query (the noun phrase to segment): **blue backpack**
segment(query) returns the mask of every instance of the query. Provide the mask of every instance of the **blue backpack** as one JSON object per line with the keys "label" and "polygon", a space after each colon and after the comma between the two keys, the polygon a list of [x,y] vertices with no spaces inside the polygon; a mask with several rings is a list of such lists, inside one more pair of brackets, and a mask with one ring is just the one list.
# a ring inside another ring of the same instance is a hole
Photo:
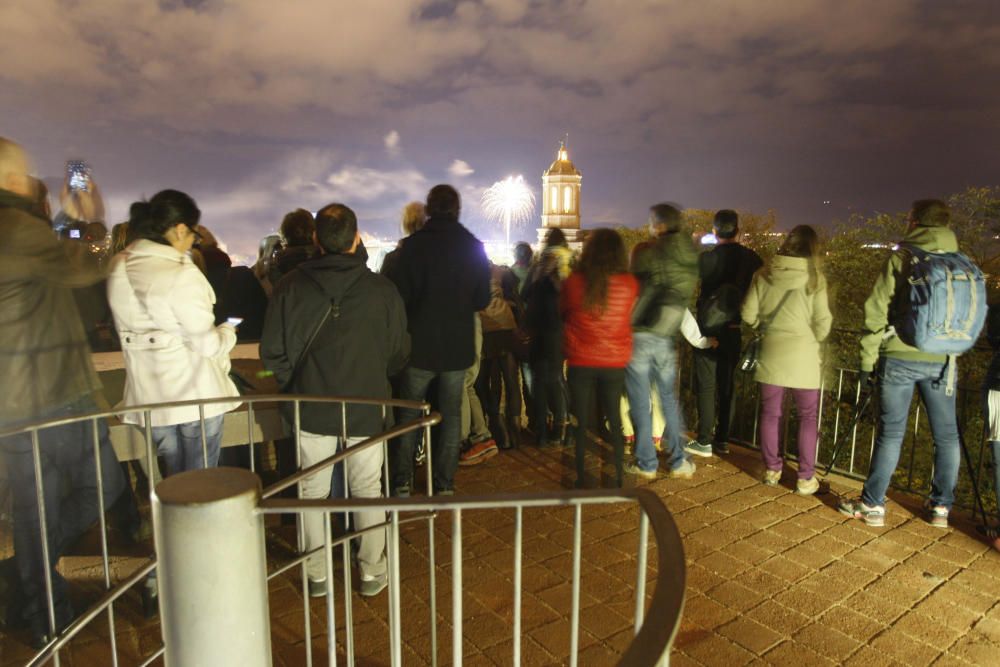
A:
{"label": "blue backpack", "polygon": [[968,257],[960,252],[932,253],[910,244],[901,244],[900,248],[905,249],[910,255],[908,272],[904,274],[906,282],[897,292],[899,299],[895,327],[896,333],[903,342],[926,353],[954,355],[962,354],[973,347],[983,328],[988,308],[984,275]]}

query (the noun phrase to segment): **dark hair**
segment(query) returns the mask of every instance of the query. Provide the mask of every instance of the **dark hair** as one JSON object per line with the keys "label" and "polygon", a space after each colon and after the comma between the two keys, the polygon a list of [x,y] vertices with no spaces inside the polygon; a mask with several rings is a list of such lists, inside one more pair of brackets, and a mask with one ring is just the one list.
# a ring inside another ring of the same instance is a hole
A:
{"label": "dark hair", "polygon": [[717,238],[726,239],[734,238],[738,232],[738,225],[739,217],[736,211],[729,209],[721,209],[714,215],[713,226],[714,232]]}
{"label": "dark hair", "polygon": [[682,216],[679,206],[674,204],[664,202],[655,205],[649,208],[653,218],[654,225],[665,227],[665,233],[673,233],[681,230]]}
{"label": "dark hair", "polygon": [[533,256],[533,252],[530,245],[525,242],[520,242],[515,245],[514,254],[515,262],[524,265],[526,265],[530,263]]}
{"label": "dark hair", "polygon": [[[776,255],[801,258],[807,259],[808,274],[807,291],[811,293],[817,289],[819,282],[819,238],[815,230],[810,225],[798,225],[789,232],[778,251]],[[765,271],[765,277],[769,282],[772,274],[772,267],[769,263]]]}
{"label": "dark hair", "polygon": [[355,213],[347,206],[337,203],[331,203],[318,211],[315,222],[317,239],[321,247],[330,254],[340,254],[349,251],[357,234],[357,219]]}
{"label": "dark hair", "polygon": [[313,216],[307,209],[299,208],[284,216],[280,228],[280,234],[288,246],[300,246],[313,245],[313,234],[316,228]]}
{"label": "dark hair", "polygon": [[132,238],[149,240],[169,245],[165,237],[165,233],[179,224],[184,224],[193,230],[199,222],[201,213],[193,199],[185,193],[175,190],[164,190],[159,192],[148,201],[135,202],[130,206],[129,219],[129,228]]}
{"label": "dark hair", "polygon": [[586,238],[576,270],[583,274],[585,285],[583,304],[584,308],[602,314],[606,308],[609,281],[613,274],[627,272],[627,260],[626,249],[621,237],[615,230],[604,228],[593,230]]}
{"label": "dark hair", "polygon": [[452,186],[445,184],[440,184],[435,186],[428,192],[425,209],[428,217],[440,217],[457,220],[460,212],[460,198],[459,194]]}
{"label": "dark hair", "polygon": [[918,226],[927,227],[942,227],[947,226],[950,222],[950,210],[947,204],[941,200],[933,199],[924,199],[913,202],[911,209],[911,218],[917,222]]}
{"label": "dark hair", "polygon": [[555,246],[562,247],[569,247],[564,232],[559,228],[550,228],[547,232],[545,238],[544,245],[546,248]]}

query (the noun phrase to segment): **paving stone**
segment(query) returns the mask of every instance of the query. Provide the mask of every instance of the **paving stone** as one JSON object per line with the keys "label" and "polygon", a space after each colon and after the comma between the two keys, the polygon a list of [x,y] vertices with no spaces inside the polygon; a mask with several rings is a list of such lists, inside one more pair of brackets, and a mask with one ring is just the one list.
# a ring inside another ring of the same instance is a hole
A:
{"label": "paving stone", "polygon": [[729,533],[719,529],[719,524],[706,526],[690,534],[690,538],[698,541],[714,549],[718,549],[740,539],[738,537]]}
{"label": "paving stone", "polygon": [[831,563],[820,571],[825,574],[839,580],[852,589],[861,589],[876,580],[879,576],[864,568],[858,567],[845,560],[839,560]]}
{"label": "paving stone", "polygon": [[935,595],[950,603],[958,605],[978,614],[984,614],[992,608],[997,602],[997,596],[991,592],[982,592],[974,590],[957,583],[947,582],[935,591]]}
{"label": "paving stone", "polygon": [[[532,638],[550,653],[558,657],[561,661],[565,661],[568,656],[570,647],[570,619],[562,618],[554,622],[540,627],[532,631]],[[579,643],[578,648],[581,650],[597,642],[596,638],[582,627],[579,631]]]}
{"label": "paving stone", "polygon": [[690,596],[685,602],[684,611],[684,619],[710,631],[732,620],[738,615],[737,611],[711,598],[701,595]]}
{"label": "paving stone", "polygon": [[917,640],[922,641],[941,651],[947,650],[964,632],[958,631],[932,617],[918,611],[911,611],[896,621],[893,628],[904,633]]}
{"label": "paving stone", "polygon": [[835,629],[820,623],[813,623],[800,630],[795,636],[796,641],[811,648],[836,663],[841,664],[862,646],[861,642]]}
{"label": "paving stone", "polygon": [[908,608],[894,603],[884,597],[861,591],[844,600],[841,604],[846,607],[867,617],[888,625],[904,614]]}
{"label": "paving stone", "polygon": [[977,633],[981,634],[994,643],[1000,643],[1000,620],[993,618],[982,618],[975,624],[974,629]]}
{"label": "paving stone", "polygon": [[906,565],[922,570],[925,573],[931,574],[941,579],[949,579],[962,570],[960,566],[937,557],[924,553],[917,553],[905,561]]}
{"label": "paving stone", "polygon": [[734,642],[717,634],[710,633],[700,640],[684,647],[683,652],[703,665],[724,665],[728,667],[746,665],[754,659],[755,655]]}
{"label": "paving stone", "polygon": [[939,542],[927,547],[924,551],[924,553],[961,566],[967,566],[977,559],[978,554],[970,553],[969,551],[955,547],[950,544]]}
{"label": "paving stone", "polygon": [[866,641],[885,628],[886,625],[841,605],[832,608],[821,617],[821,622],[829,627],[839,630],[845,634],[861,641]]}
{"label": "paving stone", "polygon": [[701,566],[725,578],[733,578],[751,567],[751,564],[745,561],[737,559],[723,552],[717,551],[704,556],[697,561]]}
{"label": "paving stone", "polygon": [[848,667],[908,667],[905,663],[884,652],[878,650],[870,646],[862,646],[858,651],[845,661],[844,665]]}
{"label": "paving stone", "polygon": [[761,655],[777,644],[782,640],[782,635],[767,627],[745,616],[742,616],[716,630],[719,634],[732,640],[756,654]]}
{"label": "paving stone", "polygon": [[721,584],[708,592],[708,595],[714,600],[739,611],[744,611],[754,606],[763,599],[763,595],[746,587],[741,584],[734,581],[728,581]]}
{"label": "paving stone", "polygon": [[776,556],[757,566],[766,572],[791,583],[796,582],[812,574],[816,570],[791,560],[782,556]]}
{"label": "paving stone", "polygon": [[913,666],[930,665],[940,656],[941,651],[928,645],[913,639],[900,631],[890,629],[874,639],[870,645],[874,648],[891,656],[904,664]]}
{"label": "paving stone", "polygon": [[834,661],[816,652],[810,647],[791,640],[786,640],[768,652],[764,657],[768,664],[775,665],[808,665],[812,666],[835,665]]}
{"label": "paving stone", "polygon": [[756,621],[782,636],[790,637],[811,622],[811,617],[789,608],[773,600],[765,600],[760,605],[745,613],[743,617]]}
{"label": "paving stone", "polygon": [[1000,644],[993,643],[985,636],[978,633],[970,633],[961,639],[950,649],[950,653],[975,665],[988,665],[997,663],[997,658],[1000,654]]}
{"label": "paving stone", "polygon": [[720,575],[696,563],[689,563],[687,567],[686,576],[686,583],[688,590],[703,593],[716,586],[724,580]]}
{"label": "paving stone", "polygon": [[825,531],[823,534],[839,541],[855,546],[859,546],[865,544],[879,536],[870,530],[859,528],[851,521],[835,525]]}
{"label": "paving stone", "polygon": [[786,551],[783,555],[787,558],[798,563],[815,570],[821,569],[836,559],[836,555],[815,549],[805,544],[801,544]]}
{"label": "paving stone", "polygon": [[937,596],[931,596],[916,605],[915,610],[937,620],[941,624],[963,635],[976,622],[981,615],[975,612],[948,602],[945,598]]}
{"label": "paving stone", "polygon": [[843,560],[856,566],[865,568],[874,573],[879,575],[884,573],[897,565],[898,561],[883,554],[873,551],[869,549],[870,545],[865,545],[865,547],[856,549],[843,557]]}
{"label": "paving stone", "polygon": [[759,568],[753,568],[740,575],[739,582],[766,597],[770,597],[782,591],[786,590],[788,586],[788,582],[773,575]]}

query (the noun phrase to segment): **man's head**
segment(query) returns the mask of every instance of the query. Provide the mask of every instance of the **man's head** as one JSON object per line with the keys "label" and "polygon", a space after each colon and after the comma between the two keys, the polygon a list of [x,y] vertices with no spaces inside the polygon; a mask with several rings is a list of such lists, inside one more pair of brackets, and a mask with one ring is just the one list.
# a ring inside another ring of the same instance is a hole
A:
{"label": "man's head", "polygon": [[311,245],[316,227],[312,214],[307,210],[300,208],[285,215],[280,226],[280,234],[288,246],[306,246]]}
{"label": "man's head", "polygon": [[356,215],[349,207],[338,203],[333,203],[324,207],[317,212],[315,223],[315,239],[317,244],[326,254],[352,254],[358,245],[359,237]]}
{"label": "man's head", "polygon": [[533,252],[530,245],[524,242],[518,242],[514,249],[514,257],[516,265],[527,266],[531,261],[533,256]]}
{"label": "man's head", "polygon": [[443,218],[455,220],[459,219],[460,209],[460,198],[459,194],[452,186],[445,184],[441,184],[433,187],[429,192],[427,196],[426,207],[426,213],[429,218]]}
{"label": "man's head", "polygon": [[713,231],[718,240],[731,240],[736,238],[739,230],[738,225],[739,217],[736,211],[729,209],[722,209],[715,214],[713,222]]}
{"label": "man's head", "polygon": [[10,140],[0,137],[0,188],[27,198],[34,198],[35,190],[32,181],[29,176],[29,165],[27,156],[21,146]]}
{"label": "man's head", "polygon": [[924,199],[913,202],[909,218],[910,227],[947,227],[950,222],[950,210],[947,204],[940,200],[934,199]]}
{"label": "man's head", "polygon": [[649,224],[650,233],[654,235],[658,235],[677,232],[681,229],[682,222],[682,218],[680,209],[677,205],[669,203],[661,203],[650,207]]}

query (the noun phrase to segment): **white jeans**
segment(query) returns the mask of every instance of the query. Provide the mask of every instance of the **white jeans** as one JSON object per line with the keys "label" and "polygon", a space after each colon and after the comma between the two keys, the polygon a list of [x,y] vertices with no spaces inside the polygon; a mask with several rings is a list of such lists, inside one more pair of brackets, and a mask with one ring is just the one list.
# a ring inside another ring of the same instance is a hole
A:
{"label": "white jeans", "polygon": [[[384,459],[382,445],[377,445],[350,456],[344,462],[347,474],[349,496],[359,498],[382,498],[381,477]],[[381,576],[386,572],[385,545],[385,530],[378,530],[366,533],[359,538],[358,562],[362,575]],[[302,430],[300,442],[302,467],[306,468],[333,456],[339,450],[342,439],[337,436],[317,435]],[[301,497],[305,499],[327,498],[330,492],[332,468],[308,477],[301,482]],[[322,514],[308,513],[302,516],[306,551],[323,546],[324,535]],[[381,511],[353,512],[353,524],[356,531],[385,522],[385,513]],[[321,581],[326,579],[325,556],[321,552],[307,560],[307,572],[310,580]],[[366,438],[346,438],[348,448]]]}

